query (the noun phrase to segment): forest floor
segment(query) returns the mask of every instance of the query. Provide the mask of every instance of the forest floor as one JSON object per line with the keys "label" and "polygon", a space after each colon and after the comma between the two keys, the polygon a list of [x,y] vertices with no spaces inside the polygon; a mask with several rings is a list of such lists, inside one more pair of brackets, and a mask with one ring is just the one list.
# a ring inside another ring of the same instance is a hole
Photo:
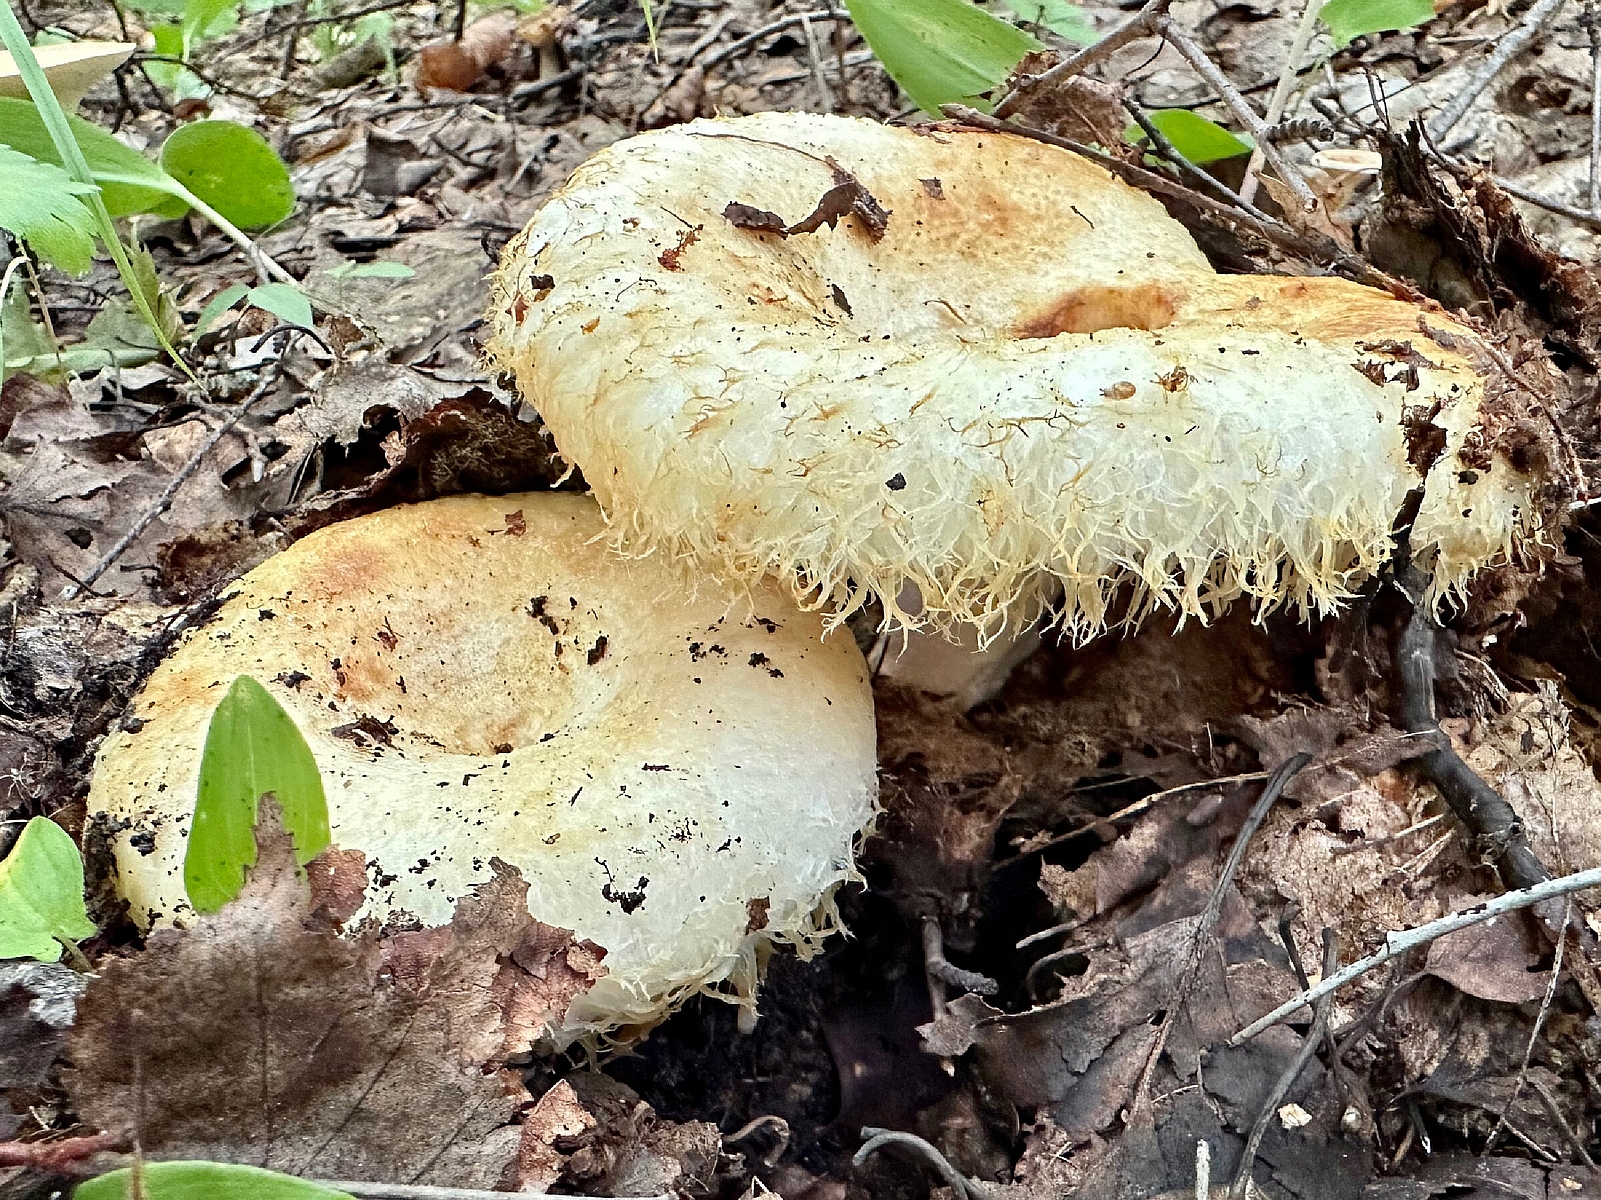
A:
{"label": "forest floor", "polygon": [[[852,1165],[866,1126],[911,1131],[939,1150],[976,1200],[1192,1194],[1202,1141],[1216,1186],[1235,1180],[1251,1138],[1254,1189],[1295,1199],[1601,1196],[1601,1015],[1592,900],[1576,895],[1571,937],[1523,911],[1397,956],[1336,993],[1315,1030],[1307,1010],[1235,1048],[1230,1036],[1320,974],[1325,930],[1344,964],[1414,927],[1514,887],[1483,837],[1458,825],[1423,760],[1436,743],[1408,735],[1398,652],[1410,608],[1384,581],[1337,617],[1309,622],[1236,610],[1206,627],[1162,620],[1076,648],[1048,639],[997,695],[967,710],[883,676],[876,681],[883,815],[840,906],[848,931],[807,962],[781,952],[770,963],[755,1030],[741,1033],[730,1004],[696,999],[595,1076],[580,1054],[513,1062],[535,1101],[567,1078],[587,1115],[565,1134],[546,1102],[506,1109],[502,1126],[548,1121],[552,1191],[834,1200],[954,1195],[934,1158],[899,1146]],[[465,93],[416,87],[416,51],[449,37],[457,11],[420,0],[360,6],[384,17],[383,35],[304,0],[247,15],[195,60],[211,96],[175,103],[134,62],[88,96],[83,114],[144,147],[202,109],[254,125],[290,163],[300,204],[260,245],[318,297],[355,318],[305,337],[256,308],[197,343],[209,399],[164,362],[5,382],[0,413],[0,853],[34,814],[81,832],[93,753],[165,648],[241,573],[312,529],[367,511],[454,493],[576,486],[528,411],[481,364],[488,277],[502,248],[580,161],[628,134],[700,116],[798,108],[905,121],[917,117],[848,23],[803,0],[657,0],[658,54],[634,0],[584,0],[554,11],[548,48],[513,39]],[[1494,329],[1515,354],[1551,356],[1555,413],[1591,478],[1601,477],[1596,422],[1601,297],[1591,144],[1597,32],[1591,7],[1457,0],[1416,32],[1365,37],[1322,60],[1288,112],[1311,136],[1283,142],[1323,198],[1327,233],[1352,253]],[[1601,864],[1601,518],[1579,501],[1553,555],[1476,596],[1433,647],[1440,723],[1461,758],[1518,810],[1535,854],[1557,876]],[[0,1137],[45,1147],[97,1132],[80,1115],[98,1089],[73,1009],[84,979],[71,965],[6,963],[0,984]],[[1266,104],[1299,16],[1277,0],[1174,0],[1171,11],[1247,98]],[[257,281],[237,247],[198,218],[144,223],[140,236],[188,321],[225,286]],[[1169,49],[1140,38],[1098,68],[1148,110],[1185,106],[1227,122],[1219,97]],[[46,273],[42,294],[64,342],[104,336],[118,281],[106,262],[81,279]],[[1320,267],[1235,233],[1180,199],[1169,204],[1222,270],[1298,272]],[[371,1102],[398,1161],[445,1123],[447,1099],[425,1088]],[[29,0],[23,23],[86,37],[137,35],[110,2]],[[1550,12],[1430,150],[1405,136],[1485,76],[1486,58]],[[254,1087],[248,1062],[223,1059],[150,1083],[203,1098]],[[0,1198],[47,1196],[86,1167],[68,1158],[0,1169]],[[1227,878],[1223,861],[1274,768],[1309,754]],[[507,1163],[468,1155],[450,1173],[410,1171],[393,1182],[493,1187]],[[114,923],[83,948],[99,968],[138,949],[132,928]],[[150,963],[132,980],[153,1012],[187,993]],[[1342,170],[1322,151],[1380,150],[1385,170]],[[351,272],[372,261],[405,264],[404,278]],[[159,1159],[167,1147],[152,1116],[141,1148]],[[1134,10],[1086,9],[1103,32]],[[1236,184],[1243,158],[1212,164]],[[930,972],[930,948],[961,970]]]}

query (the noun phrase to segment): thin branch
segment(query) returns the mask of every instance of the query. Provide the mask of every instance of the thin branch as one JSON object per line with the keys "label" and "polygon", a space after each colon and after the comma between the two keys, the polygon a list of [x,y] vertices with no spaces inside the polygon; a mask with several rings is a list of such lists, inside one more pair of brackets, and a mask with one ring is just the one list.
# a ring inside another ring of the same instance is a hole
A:
{"label": "thin branch", "polygon": [[838,19],[840,14],[831,7],[826,9],[791,15],[769,23],[727,45],[711,55],[700,66],[709,68],[737,55],[756,45],[766,38],[812,20]]}
{"label": "thin branch", "polygon": [[1124,97],[1123,106],[1149,139],[1154,153],[1172,162],[1198,180],[1209,186],[1225,199],[1264,222],[1270,222],[1274,219],[1252,204],[1249,198],[1232,190],[1198,165],[1183,155],[1150,119],[1141,106],[1130,98]]}
{"label": "thin branch", "polygon": [[123,535],[96,563],[89,573],[62,590],[60,600],[70,601],[83,591],[88,590],[172,503],[182,485],[196,472],[207,455],[221,440],[277,382],[280,373],[273,367],[269,367],[253,390],[238,407],[229,419],[216,429],[191,455],[156,499]]}
{"label": "thin branch", "polygon": [[1150,1081],[1180,1008],[1187,1003],[1227,894],[1251,840],[1290,780],[1312,760],[1311,754],[1300,751],[1278,766],[1269,777],[1236,837],[1206,904],[1198,918],[1185,959],[1163,1007],[1164,1015],[1148,1053],[1130,1107],[1137,1111],[1148,1098]]}
{"label": "thin branch", "polygon": [[[346,1193],[361,1200],[506,1200],[509,1193],[496,1190],[435,1186],[313,1179],[307,1179],[306,1182]],[[657,1196],[638,1198],[636,1200],[676,1200],[670,1193]]]}
{"label": "thin branch", "polygon": [[[1316,1004],[1314,1020],[1294,1060],[1279,1076],[1263,1105],[1248,1138],[1237,1173],[1228,1194],[1236,1200],[1245,1196],[1251,1177],[1258,1149],[1282,1102],[1312,1059],[1326,1035],[1333,1004],[1333,996],[1325,996]],[[1327,976],[1336,969],[1338,961],[1336,940],[1332,929],[1324,928],[1323,933],[1323,958],[1322,973]]]}
{"label": "thin branch", "polygon": [[1198,44],[1169,18],[1163,16],[1158,23],[1158,28],[1164,38],[1221,98],[1235,117],[1251,134],[1274,170],[1295,195],[1307,212],[1313,212],[1318,206],[1317,199],[1296,167],[1285,158],[1273,141],[1269,124],[1261,118]]}
{"label": "thin branch", "polygon": [[1495,49],[1463,88],[1457,92],[1436,121],[1429,126],[1429,134],[1438,142],[1460,122],[1467,111],[1505,66],[1537,36],[1561,8],[1565,0],[1538,0],[1527,11],[1518,25],[1501,38]]}
{"label": "thin branch", "polygon": [[872,1127],[864,1127],[861,1132],[863,1137],[868,1139],[851,1160],[853,1167],[861,1167],[872,1154],[885,1145],[901,1145],[913,1150],[934,1167],[960,1200],[987,1200],[984,1190],[961,1174],[937,1148],[922,1138],[912,1134]]}
{"label": "thin branch", "polygon": [[1503,894],[1484,903],[1415,928],[1387,934],[1384,947],[1369,956],[1356,961],[1246,1026],[1230,1038],[1228,1046],[1237,1046],[1298,1011],[1390,960],[1447,935],[1511,912],[1517,911],[1585,889],[1601,886],[1601,868],[1593,868],[1543,882],[1536,886]]}
{"label": "thin branch", "polygon": [[[1304,54],[1314,34],[1321,5],[1318,0],[1306,0],[1303,12],[1291,45],[1287,52],[1265,114],[1265,123],[1275,131],[1282,120],[1296,76],[1295,65]],[[1258,183],[1258,173],[1264,160],[1264,151],[1259,143],[1252,150],[1240,188],[1240,198],[1248,203],[1254,199]]]}
{"label": "thin branch", "polygon": [[1278,221],[1262,221],[1247,212],[1180,184],[1166,176],[1126,162],[1091,147],[1036,128],[1004,122],[959,103],[943,106],[944,115],[976,128],[1022,136],[1074,152],[1097,163],[1115,175],[1146,190],[1182,199],[1198,208],[1247,229],[1275,245],[1310,260],[1324,262],[1359,282],[1396,294],[1397,283],[1360,258],[1347,253],[1332,238],[1313,232],[1301,233]]}
{"label": "thin branch", "polygon": [[1172,0],[1146,0],[1144,6],[1122,26],[1040,74],[1020,77],[993,110],[997,118],[1004,119],[1014,114],[1028,94],[1044,86],[1061,82],[1080,74],[1131,42],[1156,32],[1158,21],[1166,15]]}
{"label": "thin branch", "polygon": [[1593,0],[1586,0],[1585,9],[1580,20],[1588,35],[1591,60],[1591,125],[1588,170],[1588,203],[1591,214],[1601,219],[1601,20],[1595,10]]}

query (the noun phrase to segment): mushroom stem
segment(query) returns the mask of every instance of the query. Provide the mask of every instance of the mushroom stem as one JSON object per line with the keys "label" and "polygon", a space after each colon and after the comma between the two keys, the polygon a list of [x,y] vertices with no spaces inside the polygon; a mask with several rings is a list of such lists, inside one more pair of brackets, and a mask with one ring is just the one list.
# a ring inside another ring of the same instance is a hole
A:
{"label": "mushroom stem", "polygon": [[[963,712],[997,696],[1014,670],[1042,645],[1041,621],[1037,618],[1026,621],[1010,619],[994,638],[983,639],[977,626],[965,623],[948,633],[892,625],[881,632],[867,658],[877,675],[938,698]],[[922,599],[914,585],[906,585],[898,599],[900,608],[913,619],[923,611]]]}

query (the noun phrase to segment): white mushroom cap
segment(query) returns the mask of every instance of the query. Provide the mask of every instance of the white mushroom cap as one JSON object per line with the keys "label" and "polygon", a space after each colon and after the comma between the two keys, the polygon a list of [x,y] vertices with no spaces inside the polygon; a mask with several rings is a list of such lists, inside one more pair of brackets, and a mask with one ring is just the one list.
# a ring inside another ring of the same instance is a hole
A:
{"label": "white mushroom cap", "polygon": [[[733,580],[776,574],[805,602],[847,611],[875,593],[892,616],[912,624],[977,623],[985,637],[1030,618],[1061,589],[1068,628],[1081,637],[1101,629],[1118,586],[1133,583],[1135,615],[1162,606],[1205,618],[1240,596],[1326,611],[1353,593],[1392,553],[1391,531],[1411,491],[1424,489],[1411,546],[1443,596],[1537,530],[1552,457],[1508,452],[1529,399],[1497,375],[1478,335],[1442,314],[1338,279],[1219,275],[1160,204],[1075,155],[1016,136],[947,129],[919,132],[843,118],[770,112],[730,121],[698,121],[618,142],[584,164],[508,248],[497,286],[491,352],[541,412],[563,455],[581,467],[626,549],[661,552]],[[881,232],[859,214],[785,237],[724,216],[731,201],[799,223],[848,171],[889,214]],[[926,605],[916,619],[895,604],[910,583]]]}
{"label": "white mushroom cap", "polygon": [[286,709],[308,740],[323,775],[335,844],[367,852],[369,887],[363,916],[447,922],[455,899],[489,876],[492,856],[516,865],[528,881],[530,913],[604,947],[607,975],[575,1003],[557,1039],[655,1020],[675,998],[720,984],[747,999],[755,985],[757,956],[770,942],[812,943],[831,929],[831,889],[853,875],[853,843],[875,810],[875,733],[866,667],[851,638],[820,639],[821,621],[769,586],[734,594],[709,585],[688,596],[678,574],[655,562],[624,560],[601,545],[602,517],[588,497],[541,494],[493,498],[459,497],[381,512],[316,532],[242,577],[223,609],[156,670],[131,709],[140,731],[111,734],[98,759],[89,806],[113,831],[119,884],[140,924],[189,919],[182,868],[204,739],[213,709],[238,674],[254,675]]}

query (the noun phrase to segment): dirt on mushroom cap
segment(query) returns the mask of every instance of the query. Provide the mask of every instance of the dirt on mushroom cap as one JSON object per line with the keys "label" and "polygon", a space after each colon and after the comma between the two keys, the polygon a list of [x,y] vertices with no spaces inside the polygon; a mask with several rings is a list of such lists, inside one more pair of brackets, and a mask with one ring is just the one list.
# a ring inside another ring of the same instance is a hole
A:
{"label": "dirt on mushroom cap", "polygon": [[748,999],[755,988],[758,954],[772,942],[812,943],[832,928],[830,891],[852,875],[853,843],[874,812],[875,736],[866,667],[851,639],[821,639],[821,622],[771,587],[731,593],[710,584],[686,595],[676,572],[609,553],[599,512],[585,496],[457,497],[378,513],[317,532],[242,578],[218,616],[157,669],[131,710],[136,721],[108,738],[97,762],[89,811],[111,833],[121,886],[141,924],[188,918],[181,869],[203,742],[213,706],[238,673],[254,674],[289,711],[310,743],[324,777],[335,843],[368,854],[368,902],[360,917],[439,924],[497,856],[518,866],[529,883],[530,912],[605,948],[607,974],[569,1011],[565,1036],[651,1022],[682,994],[715,987]]}
{"label": "dirt on mushroom cap", "polygon": [[[1412,552],[1433,571],[1436,599],[1540,533],[1558,455],[1513,453],[1511,430],[1549,442],[1526,388],[1502,377],[1478,334],[1444,315],[1341,280],[1219,276],[1160,204],[1069,153],[1016,137],[947,129],[917,132],[848,119],[776,112],[732,121],[701,121],[619,142],[585,164],[508,249],[495,293],[493,356],[541,411],[563,454],[586,472],[624,547],[682,557],[731,580],[776,573],[805,602],[846,612],[876,594],[893,616],[902,585],[915,583],[926,607],[914,623],[974,622],[990,634],[1066,592],[1062,620],[1079,637],[1102,629],[1119,587],[1131,585],[1133,614],[1164,606],[1205,618],[1239,597],[1325,611],[1353,593],[1392,553],[1391,531],[1411,492],[1423,489]],[[887,219],[825,200],[846,185],[864,190]]]}

